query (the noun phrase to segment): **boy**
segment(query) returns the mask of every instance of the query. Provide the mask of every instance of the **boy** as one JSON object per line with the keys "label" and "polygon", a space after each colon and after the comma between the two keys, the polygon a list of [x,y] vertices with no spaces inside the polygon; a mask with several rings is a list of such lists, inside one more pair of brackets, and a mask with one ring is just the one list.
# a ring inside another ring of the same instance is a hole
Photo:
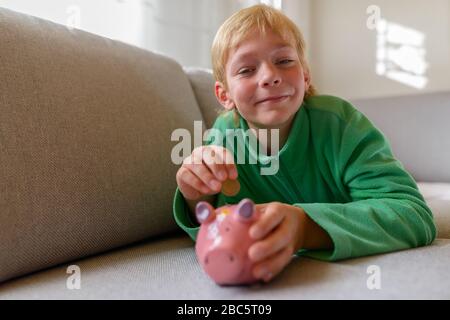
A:
{"label": "boy", "polygon": [[[215,91],[218,100],[228,112],[218,117],[213,127],[223,132],[229,128],[251,129],[256,133],[262,129],[279,129],[280,152],[273,151],[279,162],[279,169],[274,175],[260,175],[262,161],[255,164],[235,164],[235,149],[225,148],[216,142],[198,148],[186,159],[177,173],[177,189],[174,202],[174,214],[177,222],[195,241],[198,228],[193,212],[196,204],[201,200],[210,202],[215,208],[247,197],[257,203],[256,207],[262,214],[261,219],[253,224],[249,232],[256,241],[247,254],[256,263],[253,272],[258,279],[269,281],[287,265],[295,253],[329,261],[399,250],[430,244],[435,239],[436,231],[431,212],[425,203],[413,179],[393,156],[388,143],[380,132],[359,112],[348,103],[336,97],[315,95],[305,57],[303,37],[296,26],[283,13],[264,5],[258,5],[240,11],[229,18],[219,29],[212,47],[213,69],[216,80]],[[237,195],[229,197],[220,192],[224,180],[238,178],[240,189]],[[250,153],[258,152],[242,139],[236,143]],[[270,146],[269,141],[260,140],[261,145]]]}

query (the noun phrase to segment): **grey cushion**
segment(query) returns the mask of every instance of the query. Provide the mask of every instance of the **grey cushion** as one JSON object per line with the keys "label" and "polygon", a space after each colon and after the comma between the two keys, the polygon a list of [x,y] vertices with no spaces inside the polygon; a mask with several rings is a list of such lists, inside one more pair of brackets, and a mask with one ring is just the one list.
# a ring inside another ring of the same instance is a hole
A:
{"label": "grey cushion", "polygon": [[[192,241],[186,236],[168,238],[162,241],[142,243],[138,245],[58,267],[3,284],[0,288],[0,299],[218,299],[375,299],[450,299],[450,277],[448,277],[448,267],[450,263],[450,240],[437,240],[431,246],[374,256],[331,263],[305,258],[295,258],[281,274],[268,284],[257,284],[250,286],[221,287],[212,282],[200,268],[197,262]],[[68,278],[67,267],[72,264],[79,266],[81,273],[81,288],[77,290],[68,290],[66,284]],[[381,289],[370,290],[367,285],[368,278],[374,275],[368,273],[369,267],[376,265],[379,269]]]}
{"label": "grey cushion", "polygon": [[203,116],[204,118],[206,128],[211,128],[215,120],[221,111],[225,110],[220,104],[216,98],[214,91],[214,81],[213,76],[211,70],[207,69],[200,68],[194,67],[185,67],[184,70],[188,76]]}
{"label": "grey cushion", "polygon": [[450,137],[450,127],[448,122],[450,118],[450,92],[440,92],[416,95],[368,99],[355,100],[351,102],[370,119],[387,137],[391,143],[394,154],[404,165],[417,181],[432,182],[450,182]]}
{"label": "grey cushion", "polygon": [[171,162],[171,132],[177,128],[193,128],[193,121],[202,118],[188,79],[181,66],[171,59],[81,31],[73,30],[39,19],[0,9],[0,216],[0,282],[10,278],[174,230],[178,229],[171,215],[171,211],[177,166]]}

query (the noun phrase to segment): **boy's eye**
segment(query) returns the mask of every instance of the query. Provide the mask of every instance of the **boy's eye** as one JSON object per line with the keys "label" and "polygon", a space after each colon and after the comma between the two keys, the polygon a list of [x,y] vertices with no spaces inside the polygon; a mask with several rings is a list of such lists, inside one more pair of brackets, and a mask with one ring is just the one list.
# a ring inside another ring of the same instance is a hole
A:
{"label": "boy's eye", "polygon": [[284,59],[280,60],[276,63],[281,64],[288,64],[294,61],[295,60],[287,59]]}
{"label": "boy's eye", "polygon": [[241,68],[240,70],[239,68],[238,75],[243,75],[251,73],[254,70],[251,68]]}

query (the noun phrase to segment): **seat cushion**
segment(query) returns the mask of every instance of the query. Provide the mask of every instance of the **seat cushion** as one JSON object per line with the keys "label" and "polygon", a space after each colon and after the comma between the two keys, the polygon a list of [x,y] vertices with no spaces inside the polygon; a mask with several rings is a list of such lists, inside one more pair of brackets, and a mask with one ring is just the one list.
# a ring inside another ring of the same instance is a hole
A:
{"label": "seat cushion", "polygon": [[[187,236],[181,235],[143,243],[57,267],[5,283],[0,286],[0,299],[436,299],[450,299],[450,279],[448,273],[450,262],[450,240],[439,239],[429,246],[391,253],[330,263],[303,257],[294,259],[283,272],[268,284],[257,284],[246,286],[221,287],[212,282],[202,270],[196,259],[193,243]],[[67,289],[66,283],[70,275],[66,273],[69,265],[76,265],[80,268],[81,276],[80,289],[71,290]],[[369,289],[367,283],[374,277],[373,266],[378,270],[380,289]]]}
{"label": "seat cushion", "polygon": [[431,210],[432,210],[434,218],[438,233],[437,236],[439,238],[443,238],[450,239],[450,183],[439,183],[419,182],[418,187]]}
{"label": "seat cushion", "polygon": [[0,8],[0,202],[0,282],[24,274],[178,229],[171,214],[173,196],[176,186],[175,176],[178,166],[171,159],[172,148],[171,135],[178,127],[193,130],[193,123],[202,117],[187,76],[179,64],[168,58],[115,41]]}

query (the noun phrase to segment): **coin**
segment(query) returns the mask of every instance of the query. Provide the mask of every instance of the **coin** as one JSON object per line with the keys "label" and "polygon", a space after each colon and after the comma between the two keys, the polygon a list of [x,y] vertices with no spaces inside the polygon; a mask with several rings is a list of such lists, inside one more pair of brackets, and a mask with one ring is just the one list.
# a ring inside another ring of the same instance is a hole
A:
{"label": "coin", "polygon": [[224,195],[229,196],[233,196],[235,195],[239,192],[240,188],[240,184],[238,180],[236,178],[235,180],[227,179],[227,180],[223,182],[221,191]]}

